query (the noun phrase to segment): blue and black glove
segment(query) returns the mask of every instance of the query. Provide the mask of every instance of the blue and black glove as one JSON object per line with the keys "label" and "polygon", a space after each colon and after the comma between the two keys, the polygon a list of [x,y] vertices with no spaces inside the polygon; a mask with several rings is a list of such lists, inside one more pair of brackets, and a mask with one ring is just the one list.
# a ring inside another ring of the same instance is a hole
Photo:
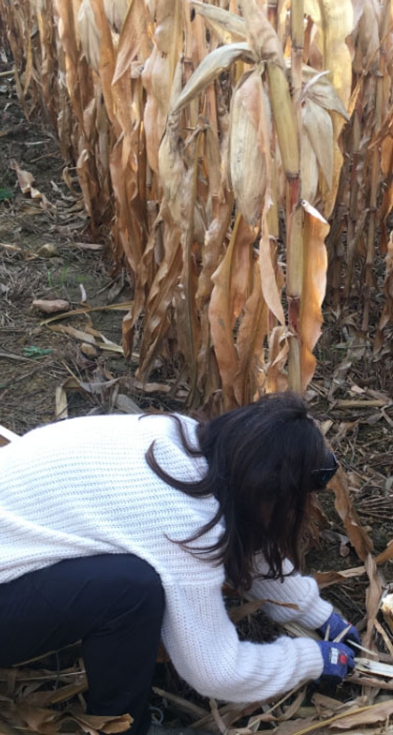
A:
{"label": "blue and black glove", "polygon": [[329,627],[328,641],[333,641],[350,625],[348,632],[343,637],[340,641],[345,643],[350,647],[352,642],[360,645],[360,639],[359,634],[356,628],[338,614],[333,612],[322,626],[318,630],[322,637],[325,637],[326,632]]}
{"label": "blue and black glove", "polygon": [[335,643],[327,641],[321,641],[316,643],[320,648],[322,654],[324,667],[319,681],[325,681],[335,685],[340,683],[353,669],[355,665],[354,654],[353,650],[343,643]]}

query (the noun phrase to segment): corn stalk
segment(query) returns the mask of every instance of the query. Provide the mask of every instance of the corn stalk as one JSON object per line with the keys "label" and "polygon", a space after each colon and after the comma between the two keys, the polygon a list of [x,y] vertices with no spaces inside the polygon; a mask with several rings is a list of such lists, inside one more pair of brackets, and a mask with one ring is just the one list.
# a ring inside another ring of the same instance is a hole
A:
{"label": "corn stalk", "polygon": [[[315,372],[314,347],[320,335],[327,274],[326,240],[329,229],[330,282],[338,309],[355,290],[352,275],[359,259],[364,265],[357,289],[364,300],[362,327],[367,330],[374,282],[376,229],[382,227],[384,248],[388,247],[387,219],[392,205],[391,68],[390,1],[300,0],[286,4],[251,0],[236,2],[185,0],[27,0],[14,4],[0,0],[0,13],[13,52],[18,95],[28,116],[44,101],[57,132],[65,162],[75,161],[85,204],[93,230],[110,223],[114,266],[126,265],[134,286],[134,305],[123,324],[123,344],[126,355],[139,348],[139,376],[145,380],[157,361],[171,365],[189,383],[188,408],[209,404],[214,412],[252,400],[263,392],[288,388],[303,392]],[[386,299],[380,323],[379,344],[393,310],[391,288],[385,287]],[[143,319],[141,343],[135,345],[135,325]]]}

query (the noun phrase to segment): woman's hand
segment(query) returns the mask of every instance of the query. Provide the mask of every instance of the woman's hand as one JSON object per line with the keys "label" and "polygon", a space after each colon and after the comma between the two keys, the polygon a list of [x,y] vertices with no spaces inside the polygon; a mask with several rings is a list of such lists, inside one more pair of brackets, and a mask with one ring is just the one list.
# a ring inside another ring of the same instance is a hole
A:
{"label": "woman's hand", "polygon": [[342,643],[334,643],[327,641],[319,641],[318,645],[321,651],[324,665],[320,679],[317,681],[327,681],[333,684],[339,684],[353,669],[355,665],[354,654],[352,649]]}
{"label": "woman's hand", "polygon": [[[324,638],[328,630],[328,641],[334,641],[339,637],[339,641],[347,644],[350,647],[352,642],[356,644],[360,645],[361,641],[357,629],[335,612],[333,612],[324,624],[317,630]],[[341,634],[347,629],[349,630],[340,638]],[[356,646],[354,646],[355,650]]]}

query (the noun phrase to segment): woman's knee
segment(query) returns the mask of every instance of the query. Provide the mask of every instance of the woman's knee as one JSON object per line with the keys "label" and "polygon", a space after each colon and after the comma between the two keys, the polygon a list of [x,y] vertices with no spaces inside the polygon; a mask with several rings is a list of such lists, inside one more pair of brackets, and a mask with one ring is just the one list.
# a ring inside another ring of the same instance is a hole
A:
{"label": "woman's knee", "polygon": [[159,618],[163,615],[165,604],[165,595],[160,577],[153,567],[146,561],[134,555],[122,555],[113,555],[113,559],[106,566],[106,573],[110,572],[110,580],[108,580],[108,592],[115,594],[124,610],[133,609]]}

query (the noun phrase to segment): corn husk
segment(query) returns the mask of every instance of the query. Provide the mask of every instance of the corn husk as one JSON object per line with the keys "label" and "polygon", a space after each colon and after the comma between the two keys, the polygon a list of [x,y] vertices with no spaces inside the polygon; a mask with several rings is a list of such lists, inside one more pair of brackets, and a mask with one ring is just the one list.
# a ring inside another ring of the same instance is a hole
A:
{"label": "corn husk", "polygon": [[[264,94],[261,78],[259,72],[255,72],[250,75],[240,84],[233,97],[231,111],[230,156],[230,179],[238,206],[247,223],[255,225],[261,214],[262,204],[266,193],[268,178],[267,152],[270,139],[269,120],[270,114],[269,103]],[[251,172],[244,165],[246,160],[253,160],[253,166]]]}

